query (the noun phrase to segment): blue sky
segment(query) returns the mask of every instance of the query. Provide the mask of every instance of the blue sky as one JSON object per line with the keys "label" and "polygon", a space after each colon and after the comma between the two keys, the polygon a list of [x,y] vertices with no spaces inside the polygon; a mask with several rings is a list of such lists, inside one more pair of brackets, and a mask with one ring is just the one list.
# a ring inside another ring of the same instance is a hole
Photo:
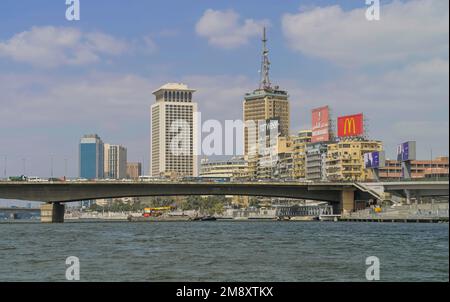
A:
{"label": "blue sky", "polygon": [[64,174],[64,158],[68,159],[70,177],[78,174],[77,140],[85,133],[98,133],[105,142],[128,146],[129,160],[149,162],[149,109],[154,100],[151,92],[166,82],[184,82],[197,91],[195,98],[205,119],[241,119],[243,95],[258,86],[261,43],[260,34],[262,26],[268,26],[272,82],[289,91],[291,103],[291,132],[310,127],[310,109],[327,104],[331,106],[334,116],[364,112],[368,120],[370,138],[384,140],[388,156],[393,157],[396,144],[408,140],[417,140],[419,158],[429,158],[433,148],[433,155],[448,155],[448,50],[448,0],[381,1],[381,21],[368,22],[365,18],[365,0],[341,1],[297,1],[253,0],[249,1],[201,0],[131,1],[81,0],[81,21],[70,22],[65,19],[65,0],[26,1],[22,0],[1,0],[0,5],[0,155],[0,172],[3,177],[3,156],[8,155],[8,175],[22,174],[24,160],[27,175],[50,175],[50,157],[54,157],[55,175]]}

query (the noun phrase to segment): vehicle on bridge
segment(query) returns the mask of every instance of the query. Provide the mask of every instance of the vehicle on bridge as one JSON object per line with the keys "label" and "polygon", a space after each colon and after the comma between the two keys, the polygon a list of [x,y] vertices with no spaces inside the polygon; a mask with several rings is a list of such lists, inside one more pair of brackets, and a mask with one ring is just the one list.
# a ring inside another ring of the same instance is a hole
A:
{"label": "vehicle on bridge", "polygon": [[139,176],[138,179],[138,181],[143,182],[160,182],[169,181],[168,179],[164,177],[154,176]]}
{"label": "vehicle on bridge", "polygon": [[46,182],[50,181],[48,179],[44,179],[36,176],[30,176],[32,177],[28,177],[27,180],[29,182]]}
{"label": "vehicle on bridge", "polygon": [[186,176],[182,178],[183,183],[184,182],[205,182],[209,183],[212,182],[219,183],[224,182],[228,182],[230,181],[230,177],[198,177]]}
{"label": "vehicle on bridge", "polygon": [[78,178],[74,179],[67,179],[67,181],[72,182],[85,182],[89,181],[88,179],[84,178]]}
{"label": "vehicle on bridge", "polygon": [[48,182],[61,182],[65,181],[64,178],[60,178],[50,177],[52,178],[48,178]]}
{"label": "vehicle on bridge", "polygon": [[27,179],[27,176],[23,175],[19,176],[13,176],[9,177],[9,181],[27,181],[28,177]]}

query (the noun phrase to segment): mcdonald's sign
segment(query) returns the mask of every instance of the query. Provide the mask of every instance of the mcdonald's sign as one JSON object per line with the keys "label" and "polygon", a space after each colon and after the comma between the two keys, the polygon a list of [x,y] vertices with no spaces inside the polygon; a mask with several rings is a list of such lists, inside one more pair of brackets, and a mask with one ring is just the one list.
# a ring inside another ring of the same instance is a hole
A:
{"label": "mcdonald's sign", "polygon": [[363,114],[361,112],[360,114],[350,115],[348,116],[338,117],[337,129],[338,131],[338,137],[347,137],[362,136],[364,132],[363,118]]}

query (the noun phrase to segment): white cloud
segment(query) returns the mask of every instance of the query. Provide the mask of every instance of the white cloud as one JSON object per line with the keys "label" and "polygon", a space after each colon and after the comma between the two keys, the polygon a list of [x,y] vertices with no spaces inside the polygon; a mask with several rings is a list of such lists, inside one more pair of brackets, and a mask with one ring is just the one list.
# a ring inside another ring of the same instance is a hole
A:
{"label": "white cloud", "polygon": [[119,129],[123,123],[134,120],[139,117],[146,117],[142,110],[148,107],[152,100],[151,89],[152,85],[149,80],[138,76],[129,74],[119,75],[99,73],[94,73],[81,76],[61,78],[57,76],[35,75],[21,75],[13,76],[0,74],[0,89],[3,93],[0,104],[5,110],[0,111],[0,128],[7,129],[12,124],[16,123],[25,128],[46,128],[56,124],[68,127],[81,127],[85,125],[107,129]]}
{"label": "white cloud", "polygon": [[369,64],[403,62],[413,59],[421,60],[430,56],[434,56],[447,58],[449,50],[449,2],[444,0],[413,0],[407,2],[395,1],[381,6],[381,20],[369,22],[365,18],[365,8],[345,11],[339,6],[318,7],[295,14],[285,14],[282,18],[282,24],[283,32],[291,48],[304,54],[329,60],[340,65],[351,66],[357,66]]}
{"label": "white cloud", "polygon": [[195,99],[199,104],[199,110],[202,111],[202,117],[209,119],[216,119],[220,120],[231,119],[242,119],[242,105],[245,93],[253,90],[258,83],[253,83],[250,79],[242,75],[191,75],[183,78],[183,82],[189,83],[189,86],[197,90],[195,94]]}
{"label": "white cloud", "polygon": [[210,44],[218,47],[230,49],[239,47],[248,43],[249,39],[255,36],[261,35],[263,27],[270,23],[266,20],[260,20],[246,19],[242,22],[240,22],[240,16],[234,10],[228,10],[224,11],[207,9],[196,25],[196,31],[198,35],[207,38]]}
{"label": "white cloud", "polygon": [[[158,49],[157,45],[154,41],[152,37],[149,35],[146,36],[142,38],[142,42],[139,42],[139,44],[138,49],[142,49],[143,52],[148,54],[152,54],[156,52]],[[142,45],[144,46],[141,46]]]}
{"label": "white cloud", "polygon": [[33,27],[29,30],[17,34],[6,41],[0,41],[0,57],[5,57],[13,59],[14,61],[26,63],[40,67],[52,68],[64,65],[74,66],[75,65],[86,65],[100,61],[102,55],[119,55],[127,51],[128,47],[126,42],[101,32],[96,32],[84,33],[76,28],[45,26],[43,27]]}

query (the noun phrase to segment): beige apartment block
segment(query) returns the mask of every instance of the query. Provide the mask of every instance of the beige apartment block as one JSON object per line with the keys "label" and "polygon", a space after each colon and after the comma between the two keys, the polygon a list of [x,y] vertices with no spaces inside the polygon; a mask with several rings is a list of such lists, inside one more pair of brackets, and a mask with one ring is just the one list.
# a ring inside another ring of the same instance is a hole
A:
{"label": "beige apartment block", "polygon": [[293,147],[292,162],[293,160],[292,178],[297,179],[306,179],[306,152],[307,146],[311,141],[312,134],[312,130],[303,130],[298,132],[298,134],[292,138],[293,142]]}
{"label": "beige apartment block", "polygon": [[369,179],[368,171],[364,166],[364,154],[369,152],[382,151],[383,147],[382,142],[373,140],[344,140],[336,143],[329,144],[327,148],[326,169],[327,179],[331,181],[338,181],[342,180],[353,181],[363,181]]}
{"label": "beige apartment block", "polygon": [[104,144],[104,174],[105,178],[116,179],[123,179],[127,177],[127,149],[123,146],[120,145]]}

